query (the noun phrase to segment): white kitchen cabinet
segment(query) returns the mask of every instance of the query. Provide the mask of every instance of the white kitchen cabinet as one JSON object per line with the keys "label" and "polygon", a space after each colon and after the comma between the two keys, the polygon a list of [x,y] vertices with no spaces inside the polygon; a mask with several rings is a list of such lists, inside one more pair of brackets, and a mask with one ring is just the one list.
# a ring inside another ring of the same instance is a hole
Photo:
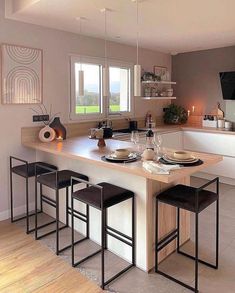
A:
{"label": "white kitchen cabinet", "polygon": [[183,149],[183,133],[182,131],[179,131],[175,132],[163,133],[162,136],[163,140],[162,145],[164,147],[176,149],[181,150],[179,149]]}
{"label": "white kitchen cabinet", "polygon": [[205,168],[203,171],[206,173],[229,178],[235,178],[235,135],[208,133],[204,132],[188,131],[184,131],[183,135],[183,139],[184,149],[200,152],[204,152],[209,153],[223,155],[223,161],[210,168]]}

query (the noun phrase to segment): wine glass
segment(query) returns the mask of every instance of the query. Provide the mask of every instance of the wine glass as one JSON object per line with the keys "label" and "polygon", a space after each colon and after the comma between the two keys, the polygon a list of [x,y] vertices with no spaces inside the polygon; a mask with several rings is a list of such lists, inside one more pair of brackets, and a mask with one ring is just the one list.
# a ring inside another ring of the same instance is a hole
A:
{"label": "wine glass", "polygon": [[131,134],[131,142],[133,142],[136,146],[138,144],[140,140],[139,133],[138,131],[132,131]]}
{"label": "wine glass", "polygon": [[156,155],[158,161],[161,146],[162,142],[162,136],[159,134],[155,132],[154,135],[153,140],[154,144],[156,147]]}

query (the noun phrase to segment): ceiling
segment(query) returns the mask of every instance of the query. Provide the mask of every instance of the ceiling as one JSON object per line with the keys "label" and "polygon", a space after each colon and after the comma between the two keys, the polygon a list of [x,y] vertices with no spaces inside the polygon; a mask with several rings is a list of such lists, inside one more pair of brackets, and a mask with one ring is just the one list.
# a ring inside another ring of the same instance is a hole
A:
{"label": "ceiling", "polygon": [[[142,47],[172,54],[228,46],[235,45],[235,19],[234,15],[235,7],[235,0],[139,0],[139,24],[140,46]],[[132,45],[136,44],[136,4],[129,0],[5,0],[6,4],[6,17],[17,20],[76,33],[79,33],[79,22],[76,17],[84,17],[87,19],[83,23],[82,34],[95,37],[104,38],[104,15],[99,10],[105,7],[111,10],[107,14],[108,38],[115,41]]]}

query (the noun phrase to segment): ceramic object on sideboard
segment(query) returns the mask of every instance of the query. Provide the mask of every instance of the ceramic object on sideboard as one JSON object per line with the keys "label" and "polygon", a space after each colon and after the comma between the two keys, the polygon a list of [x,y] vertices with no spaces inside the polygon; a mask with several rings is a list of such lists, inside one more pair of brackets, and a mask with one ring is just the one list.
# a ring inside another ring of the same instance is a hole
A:
{"label": "ceramic object on sideboard", "polygon": [[47,125],[41,129],[39,133],[39,139],[43,142],[50,142],[54,140],[56,136],[56,134],[54,130],[54,129]]}
{"label": "ceramic object on sideboard", "polygon": [[56,138],[58,139],[65,140],[66,138],[67,133],[66,129],[62,123],[61,124],[60,117],[55,117],[53,121],[52,122],[51,124],[50,122],[50,127],[53,128],[56,134]]}

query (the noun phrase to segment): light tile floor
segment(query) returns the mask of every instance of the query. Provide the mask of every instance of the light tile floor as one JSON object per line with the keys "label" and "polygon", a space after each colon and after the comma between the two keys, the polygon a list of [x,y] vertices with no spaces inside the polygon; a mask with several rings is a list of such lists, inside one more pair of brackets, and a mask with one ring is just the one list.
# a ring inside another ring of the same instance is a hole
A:
{"label": "light tile floor", "polygon": [[[199,284],[200,292],[213,293],[235,293],[235,186],[220,184],[220,249],[219,270],[213,270],[200,264]],[[137,268],[133,268],[114,282],[110,284],[107,291],[111,292],[130,293],[149,293],[153,292],[162,293],[181,293],[190,291],[153,272],[147,274]],[[214,261],[215,245],[215,206],[213,205],[201,213],[199,219],[199,237],[200,257],[212,262]],[[194,270],[193,261],[181,255],[174,253],[161,264],[161,269],[187,283],[193,287]],[[77,269],[93,281],[99,284],[100,278],[100,255],[97,255],[83,264]],[[107,273],[106,277],[108,278],[124,267],[127,263],[110,252],[106,252],[106,267]],[[88,240],[79,246],[79,251],[77,248],[75,255],[78,258],[96,250],[99,246]],[[184,250],[192,254],[194,246],[194,218],[192,215],[191,228],[192,234],[191,241],[184,246]],[[66,229],[61,231],[60,244],[65,246],[70,240],[70,229]],[[55,252],[55,239],[53,234],[40,240]],[[192,176],[191,183],[192,186],[199,186],[207,181]],[[71,263],[71,250],[67,250],[59,256]],[[45,215],[41,217],[41,221],[46,221]],[[24,221],[18,224],[24,227]],[[77,238],[81,237],[78,233]],[[48,231],[47,227],[44,231]]]}

